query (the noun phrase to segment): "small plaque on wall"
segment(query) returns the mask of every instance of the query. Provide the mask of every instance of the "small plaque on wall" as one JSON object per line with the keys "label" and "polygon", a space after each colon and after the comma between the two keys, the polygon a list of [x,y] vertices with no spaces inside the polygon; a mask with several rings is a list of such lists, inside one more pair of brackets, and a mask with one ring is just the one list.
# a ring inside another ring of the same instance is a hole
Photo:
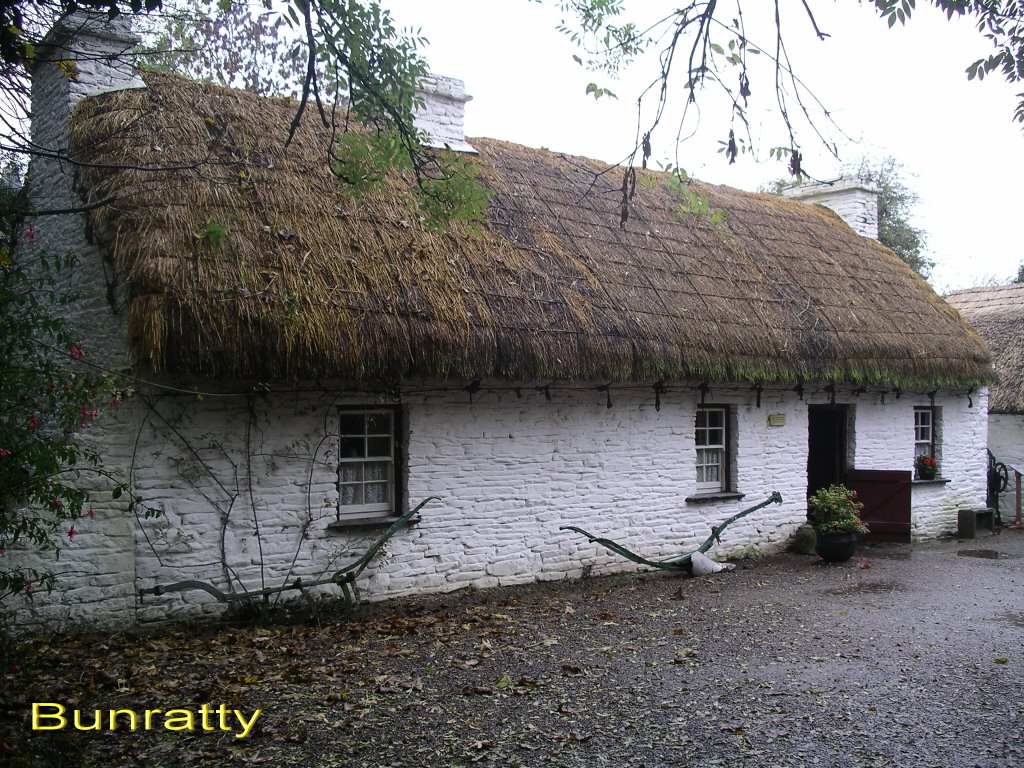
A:
{"label": "small plaque on wall", "polygon": [[786,425],[786,413],[776,413],[768,415],[768,425],[771,427],[781,427]]}

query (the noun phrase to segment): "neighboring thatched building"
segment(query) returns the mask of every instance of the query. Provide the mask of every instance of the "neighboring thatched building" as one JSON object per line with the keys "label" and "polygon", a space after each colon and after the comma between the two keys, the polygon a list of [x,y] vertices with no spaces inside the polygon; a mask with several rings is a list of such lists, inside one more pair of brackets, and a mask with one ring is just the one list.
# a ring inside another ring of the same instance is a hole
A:
{"label": "neighboring thatched building", "polygon": [[[980,506],[985,496],[985,414],[990,361],[981,339],[919,277],[879,243],[859,236],[832,211],[791,200],[694,182],[687,188],[723,217],[685,211],[686,194],[655,173],[641,170],[628,224],[619,228],[618,182],[597,162],[491,140],[471,139],[483,183],[493,192],[484,225],[431,233],[404,203],[407,181],[355,201],[327,168],[325,138],[310,119],[287,149],[284,140],[295,105],[154,73],[122,90],[107,60],[95,54],[80,62],[74,82],[53,64],[38,65],[35,89],[38,137],[72,162],[37,160],[30,183],[42,208],[89,204],[85,213],[39,221],[36,244],[81,251],[79,323],[93,358],[133,373],[136,393],[102,436],[108,466],[163,515],[156,520],[129,520],[120,501],[93,504],[99,514],[61,556],[79,586],[39,606],[45,617],[136,620],[203,611],[211,604],[201,591],[139,602],[136,589],[185,578],[208,580],[226,590],[254,589],[329,573],[362,546],[356,538],[428,496],[441,496],[365,575],[364,592],[374,597],[549,579],[632,567],[559,526],[572,524],[612,535],[651,557],[686,552],[723,518],[780,490],[786,501],[730,528],[719,551],[780,547],[804,519],[807,489],[846,479],[867,489],[895,488],[892,535],[934,536],[955,527],[958,506]],[[69,58],[71,47],[127,46],[125,35],[64,24],[76,45],[43,49],[50,59]],[[910,484],[914,457],[924,451],[941,458],[941,478]]]}
{"label": "neighboring thatched building", "polygon": [[[1024,466],[1024,283],[999,286],[974,288],[953,293],[947,299],[977,330],[985,341],[992,353],[998,383],[992,385],[988,405],[988,447],[998,462]],[[1001,510],[1013,510],[1013,476],[1010,472],[1010,485],[1000,503]]]}

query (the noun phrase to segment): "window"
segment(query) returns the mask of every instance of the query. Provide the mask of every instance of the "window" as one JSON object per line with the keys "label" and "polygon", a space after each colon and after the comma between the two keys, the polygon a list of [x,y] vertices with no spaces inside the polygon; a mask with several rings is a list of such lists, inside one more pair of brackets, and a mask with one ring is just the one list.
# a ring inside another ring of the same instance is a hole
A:
{"label": "window", "polygon": [[915,449],[915,458],[922,456],[936,457],[935,446],[935,410],[929,407],[916,407],[914,411]]}
{"label": "window", "polygon": [[696,488],[699,493],[711,493],[729,490],[728,441],[727,429],[728,415],[726,407],[699,407],[696,414],[695,439],[697,456],[696,461]]}
{"label": "window", "polygon": [[363,517],[385,517],[396,513],[396,442],[395,438],[396,412],[392,409],[344,410],[340,412],[340,429],[338,471],[338,522]]}

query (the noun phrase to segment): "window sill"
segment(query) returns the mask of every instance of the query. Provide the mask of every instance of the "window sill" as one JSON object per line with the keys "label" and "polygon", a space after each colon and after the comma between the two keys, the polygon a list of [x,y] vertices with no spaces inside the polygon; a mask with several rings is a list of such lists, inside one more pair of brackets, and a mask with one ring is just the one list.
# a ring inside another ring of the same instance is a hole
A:
{"label": "window sill", "polygon": [[[390,516],[384,517],[372,516],[354,517],[329,523],[327,527],[327,532],[342,532],[364,530],[386,529],[398,520],[400,516]],[[409,520],[406,526],[413,526],[422,519],[417,516]]]}
{"label": "window sill", "polygon": [[700,504],[724,501],[739,500],[745,497],[744,493],[725,491],[702,493],[689,496],[684,499],[685,503],[690,504]]}
{"label": "window sill", "polygon": [[912,485],[936,485],[947,484],[951,482],[950,478],[936,477],[932,479],[912,479]]}

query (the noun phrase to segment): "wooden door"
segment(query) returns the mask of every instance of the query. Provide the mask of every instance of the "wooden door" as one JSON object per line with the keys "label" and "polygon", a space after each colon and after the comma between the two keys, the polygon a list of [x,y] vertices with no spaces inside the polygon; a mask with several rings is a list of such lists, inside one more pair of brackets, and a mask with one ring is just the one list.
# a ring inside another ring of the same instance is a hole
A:
{"label": "wooden door", "polygon": [[907,542],[911,541],[911,501],[912,473],[907,471],[863,470],[849,469],[846,476],[846,485],[857,492],[859,500],[865,505],[861,517],[871,530],[863,539],[869,541],[886,541]]}

